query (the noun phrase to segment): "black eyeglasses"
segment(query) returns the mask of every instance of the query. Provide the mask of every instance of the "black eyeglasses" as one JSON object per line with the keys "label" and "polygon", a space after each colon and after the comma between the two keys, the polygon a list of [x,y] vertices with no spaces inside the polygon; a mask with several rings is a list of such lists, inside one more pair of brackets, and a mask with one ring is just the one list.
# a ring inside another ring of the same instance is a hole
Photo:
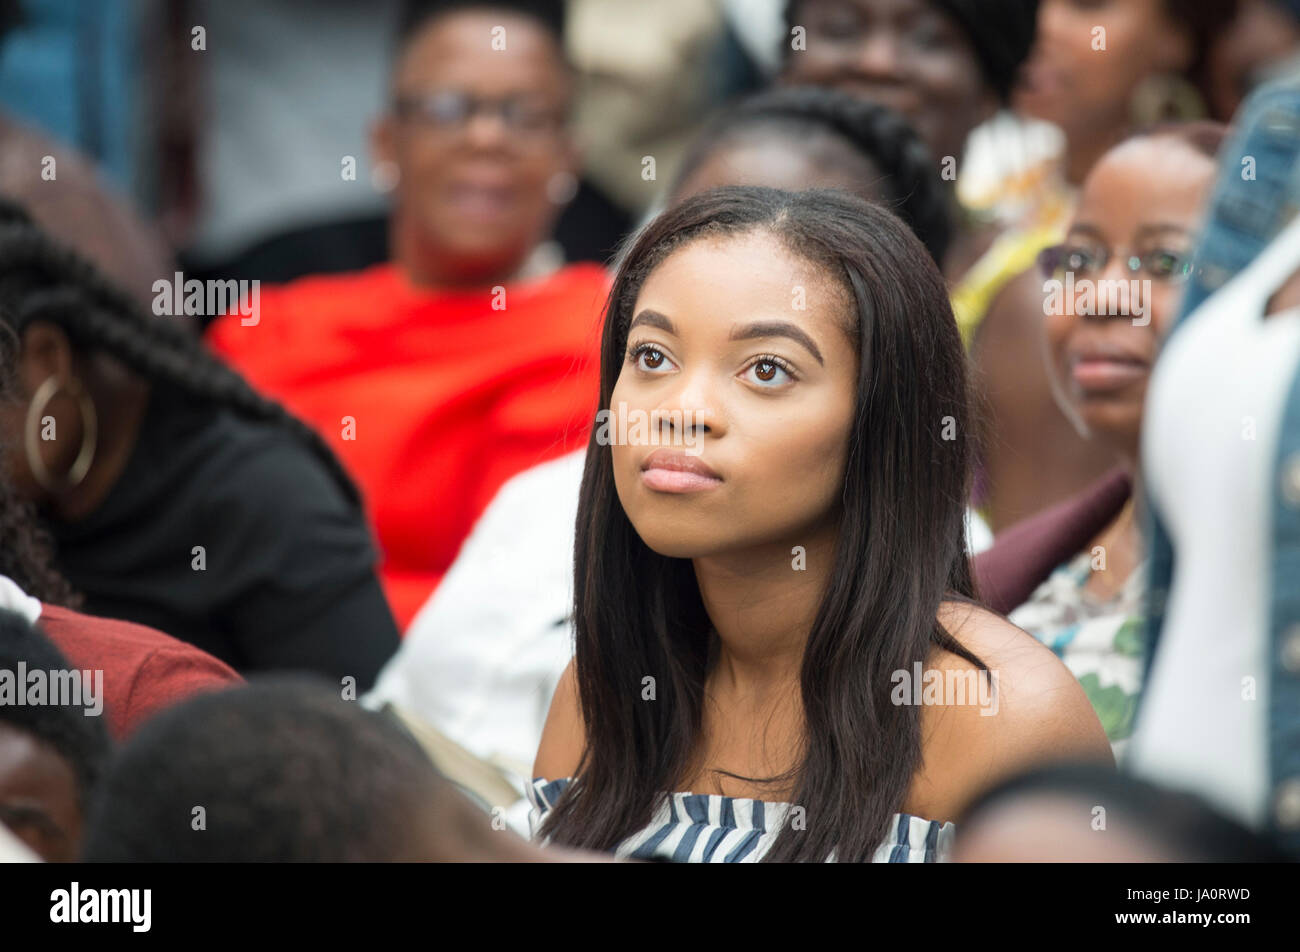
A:
{"label": "black eyeglasses", "polygon": [[479,98],[460,90],[440,90],[421,95],[398,96],[393,105],[393,111],[400,119],[417,119],[436,131],[453,133],[462,131],[476,114],[489,113],[497,115],[507,131],[513,135],[532,140],[543,138],[558,131],[563,125],[564,117],[561,112],[531,97],[509,97],[493,100]]}
{"label": "black eyeglasses", "polygon": [[[1044,249],[1038,256],[1038,264],[1045,277],[1058,278],[1067,273],[1074,273],[1076,277],[1093,278],[1104,272],[1112,258],[1112,250],[1098,246],[1091,247],[1072,244],[1062,244]],[[1169,249],[1154,249],[1142,255],[1131,254],[1122,260],[1126,270],[1133,275],[1144,274],[1152,280],[1172,284],[1182,284],[1194,272],[1194,262],[1190,253]]]}

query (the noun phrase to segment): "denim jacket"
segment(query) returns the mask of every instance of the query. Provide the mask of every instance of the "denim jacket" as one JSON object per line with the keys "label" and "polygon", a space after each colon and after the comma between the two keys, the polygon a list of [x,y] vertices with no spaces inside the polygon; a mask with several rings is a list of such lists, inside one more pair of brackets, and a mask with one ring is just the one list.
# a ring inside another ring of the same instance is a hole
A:
{"label": "denim jacket", "polygon": [[[1300,210],[1300,74],[1294,74],[1254,93],[1237,117],[1237,130],[1223,151],[1221,171],[1180,314],[1170,333],[1175,333],[1207,298],[1253,261]],[[1273,550],[1270,619],[1268,741],[1270,785],[1269,833],[1285,850],[1300,856],[1300,372],[1288,391],[1273,485]],[[1176,561],[1170,540],[1153,500],[1148,528],[1151,550],[1145,666],[1149,675],[1163,623],[1163,613]]]}

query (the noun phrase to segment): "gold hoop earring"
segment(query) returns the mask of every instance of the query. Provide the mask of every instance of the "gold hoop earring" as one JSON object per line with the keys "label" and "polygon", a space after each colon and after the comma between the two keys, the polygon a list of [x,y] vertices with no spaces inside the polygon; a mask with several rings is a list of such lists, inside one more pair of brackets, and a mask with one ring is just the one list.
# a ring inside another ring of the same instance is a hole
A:
{"label": "gold hoop earring", "polygon": [[93,402],[81,384],[73,378],[66,386],[66,391],[78,401],[82,418],[82,440],[79,453],[65,476],[58,480],[48,471],[40,452],[41,415],[46,406],[64,386],[55,375],[50,375],[37,389],[28,408],[25,423],[24,447],[28,465],[35,479],[42,487],[51,492],[65,492],[81,484],[89,471],[97,445],[97,416]]}

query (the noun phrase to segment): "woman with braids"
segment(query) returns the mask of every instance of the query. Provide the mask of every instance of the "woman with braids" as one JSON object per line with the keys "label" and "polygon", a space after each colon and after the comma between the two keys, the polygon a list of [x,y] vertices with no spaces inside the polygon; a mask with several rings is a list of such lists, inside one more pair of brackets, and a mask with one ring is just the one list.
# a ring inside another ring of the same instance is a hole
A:
{"label": "woman with braids", "polygon": [[[197,692],[220,689],[240,682],[240,677],[225,664],[197,648],[141,625],[88,615],[75,610],[82,600],[53,565],[49,535],[38,525],[32,505],[17,495],[6,471],[0,470],[0,611],[13,612],[38,628],[77,668],[103,671],[103,714],[109,737],[121,739],[158,711]],[[12,377],[15,362],[14,341],[0,326],[0,400],[13,400]],[[7,434],[0,430],[0,456],[8,456]]]}
{"label": "woman with braids", "polygon": [[[517,797],[515,819],[524,828],[527,805],[524,797],[550,699],[572,651],[571,601],[572,531],[585,452],[578,452],[524,471],[507,483],[484,511],[441,585],[416,616],[397,655],[388,663],[374,691],[375,698],[398,705],[505,774]],[[740,184],[789,188],[835,188],[887,206],[910,223],[934,261],[942,260],[949,235],[945,185],[930,173],[929,153],[902,119],[888,109],[830,89],[786,87],[767,91],[737,103],[704,131],[690,149],[664,201],[673,206],[715,185]]]}
{"label": "woman with braids", "polygon": [[[590,441],[577,515],[574,584],[577,655],[559,683],[538,753],[530,792],[541,839],[631,856],[696,862],[785,861],[930,861],[946,858],[958,812],[983,786],[1028,764],[1060,757],[1112,762],[1103,732],[1076,681],[1045,647],[973,601],[963,517],[970,481],[965,356],[941,275],[910,231],[892,214],[839,192],[722,188],[691,198],[648,225],[624,257],[610,296],[602,345],[600,404],[615,417],[648,416],[655,440]],[[790,287],[806,288],[806,308],[791,307]]]}
{"label": "woman with braids", "polygon": [[39,511],[56,544],[57,562],[90,611],[155,627],[201,648],[242,672],[276,669],[313,670],[365,688],[397,645],[397,632],[373,571],[374,556],[355,488],[315,433],[255,392],[182,329],[150,315],[88,263],[48,238],[15,205],[0,204],[0,321],[17,342],[17,399],[0,411],[14,485]]}

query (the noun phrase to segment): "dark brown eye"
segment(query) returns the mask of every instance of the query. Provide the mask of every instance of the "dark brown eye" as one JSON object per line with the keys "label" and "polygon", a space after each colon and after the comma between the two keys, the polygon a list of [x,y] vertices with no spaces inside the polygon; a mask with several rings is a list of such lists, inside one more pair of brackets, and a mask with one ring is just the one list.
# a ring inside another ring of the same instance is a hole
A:
{"label": "dark brown eye", "polygon": [[771,362],[763,361],[755,365],[755,373],[758,378],[766,382],[770,381],[774,379],[779,368]]}
{"label": "dark brown eye", "polygon": [[643,358],[645,366],[650,369],[656,369],[661,366],[664,360],[664,356],[661,352],[652,349],[643,352]]}

